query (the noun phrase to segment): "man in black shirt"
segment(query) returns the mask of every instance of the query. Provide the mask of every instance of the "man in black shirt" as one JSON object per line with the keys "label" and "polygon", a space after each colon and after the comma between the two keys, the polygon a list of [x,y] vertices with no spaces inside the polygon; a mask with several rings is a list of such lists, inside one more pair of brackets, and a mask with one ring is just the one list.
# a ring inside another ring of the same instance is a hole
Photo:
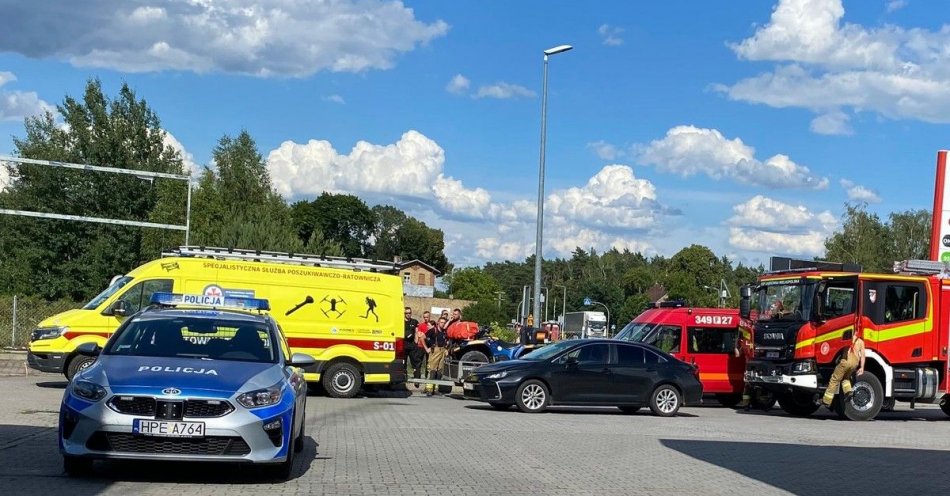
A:
{"label": "man in black shirt", "polygon": [[403,348],[407,358],[406,360],[413,370],[413,377],[419,379],[419,372],[421,368],[421,361],[417,363],[415,359],[418,355],[416,352],[417,348],[415,341],[415,333],[418,326],[418,321],[412,317],[412,309],[407,306],[404,309],[404,344]]}

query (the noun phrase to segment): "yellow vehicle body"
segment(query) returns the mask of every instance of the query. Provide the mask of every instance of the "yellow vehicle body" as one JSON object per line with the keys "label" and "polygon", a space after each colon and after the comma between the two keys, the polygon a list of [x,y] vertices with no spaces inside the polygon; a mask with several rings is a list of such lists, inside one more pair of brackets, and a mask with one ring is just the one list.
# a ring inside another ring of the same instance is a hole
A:
{"label": "yellow vehicle body", "polygon": [[81,343],[94,342],[102,346],[126,318],[115,314],[116,302],[124,300],[125,315],[129,315],[148,305],[153,292],[166,292],[262,298],[269,301],[272,314],[286,336],[292,351],[312,355],[318,363],[305,369],[307,381],[320,381],[324,372],[337,363],[349,363],[359,371],[361,383],[386,384],[406,381],[404,363],[396,357],[396,340],[403,337],[403,292],[401,279],[397,275],[344,268],[333,268],[274,262],[216,259],[186,256],[170,256],[147,262],[121,277],[116,277],[108,288],[81,309],[70,310],[50,317],[41,322],[31,337],[28,360],[31,367],[48,372],[63,372],[70,378],[78,369],[72,361],[82,357],[74,351]]}

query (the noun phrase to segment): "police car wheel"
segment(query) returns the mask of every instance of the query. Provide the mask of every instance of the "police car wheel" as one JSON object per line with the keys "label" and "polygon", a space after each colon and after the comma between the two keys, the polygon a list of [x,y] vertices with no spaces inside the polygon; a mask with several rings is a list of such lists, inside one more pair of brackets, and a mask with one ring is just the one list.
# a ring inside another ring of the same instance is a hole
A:
{"label": "police car wheel", "polygon": [[69,381],[78,373],[92,365],[95,361],[95,357],[81,356],[75,356],[69,363],[66,370],[66,377]]}
{"label": "police car wheel", "polygon": [[336,398],[351,398],[356,396],[360,390],[362,385],[362,376],[360,372],[356,367],[349,363],[343,362],[338,362],[329,367],[322,377],[323,386],[329,396]]}
{"label": "police car wheel", "polygon": [[92,465],[93,461],[89,459],[72,456],[64,456],[63,461],[64,472],[71,477],[80,477],[88,475],[92,472]]}

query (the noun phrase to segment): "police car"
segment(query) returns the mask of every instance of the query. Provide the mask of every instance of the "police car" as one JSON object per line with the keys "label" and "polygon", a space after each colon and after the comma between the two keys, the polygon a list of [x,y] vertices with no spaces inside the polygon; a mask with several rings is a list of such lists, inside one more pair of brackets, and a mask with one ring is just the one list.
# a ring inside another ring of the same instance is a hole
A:
{"label": "police car", "polygon": [[291,475],[295,453],[303,448],[307,384],[299,368],[314,364],[314,358],[304,354],[291,354],[276,322],[263,312],[270,309],[267,300],[159,293],[152,295],[151,305],[124,322],[102,348],[92,342],[81,345],[78,352],[97,357],[96,362],[72,378],[64,393],[59,419],[59,444],[67,474],[80,475],[90,472],[93,459],[146,459],[265,463],[274,476],[286,479]]}

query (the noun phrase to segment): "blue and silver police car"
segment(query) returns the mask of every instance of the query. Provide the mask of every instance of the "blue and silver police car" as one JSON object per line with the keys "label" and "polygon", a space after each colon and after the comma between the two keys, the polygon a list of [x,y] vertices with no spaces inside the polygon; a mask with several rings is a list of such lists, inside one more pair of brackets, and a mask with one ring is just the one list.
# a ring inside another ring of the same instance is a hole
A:
{"label": "blue and silver police car", "polygon": [[269,310],[268,300],[156,293],[147,307],[124,322],[101,349],[91,342],[80,346],[79,352],[97,357],[96,362],[75,376],[66,387],[60,411],[59,444],[67,474],[80,475],[91,471],[93,459],[145,459],[265,463],[275,476],[289,479],[295,455],[303,446],[307,386],[300,368],[315,363],[308,354],[291,354],[277,323],[263,311]]}

